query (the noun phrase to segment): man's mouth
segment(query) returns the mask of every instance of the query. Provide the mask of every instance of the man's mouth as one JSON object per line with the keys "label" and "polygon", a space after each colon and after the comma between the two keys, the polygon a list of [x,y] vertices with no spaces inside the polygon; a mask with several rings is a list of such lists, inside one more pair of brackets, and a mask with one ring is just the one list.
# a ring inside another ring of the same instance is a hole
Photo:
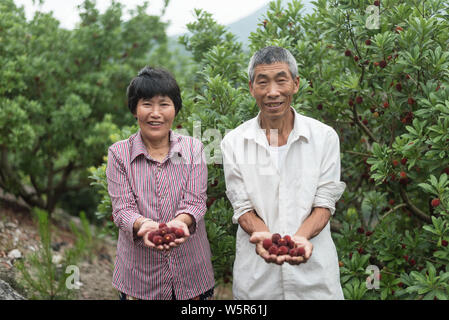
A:
{"label": "man's mouth", "polygon": [[269,103],[265,103],[265,106],[270,109],[274,109],[278,108],[282,106],[283,102],[273,102]]}

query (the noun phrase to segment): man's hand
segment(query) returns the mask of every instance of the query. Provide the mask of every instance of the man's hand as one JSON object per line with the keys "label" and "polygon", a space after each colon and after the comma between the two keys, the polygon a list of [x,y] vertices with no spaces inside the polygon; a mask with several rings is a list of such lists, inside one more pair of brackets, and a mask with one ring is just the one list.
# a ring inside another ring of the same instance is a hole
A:
{"label": "man's hand", "polygon": [[269,253],[263,246],[263,240],[269,238],[267,239],[272,239],[272,234],[269,232],[255,232],[251,235],[250,240],[250,242],[256,244],[256,253],[262,257],[267,263],[275,263],[279,265],[281,265],[286,261],[287,257],[288,256],[282,255],[284,256],[279,256],[272,254]]}
{"label": "man's hand", "polygon": [[305,256],[292,257],[289,255],[284,255],[278,256],[270,253],[263,247],[263,243],[264,239],[271,239],[273,235],[269,232],[254,232],[250,238],[250,242],[256,244],[256,253],[262,257],[267,263],[275,263],[281,265],[285,262],[289,263],[292,265],[298,265],[307,262],[311,255],[313,250],[313,244],[304,237],[295,235],[291,238],[295,243],[296,247],[304,247],[305,251]]}
{"label": "man's hand", "polygon": [[313,248],[313,244],[306,238],[302,236],[295,235],[291,238],[295,243],[296,247],[304,247],[305,251],[305,252],[304,256],[299,256],[295,257],[287,256],[286,262],[290,263],[292,265],[298,265],[302,263],[304,263],[308,261],[312,254]]}

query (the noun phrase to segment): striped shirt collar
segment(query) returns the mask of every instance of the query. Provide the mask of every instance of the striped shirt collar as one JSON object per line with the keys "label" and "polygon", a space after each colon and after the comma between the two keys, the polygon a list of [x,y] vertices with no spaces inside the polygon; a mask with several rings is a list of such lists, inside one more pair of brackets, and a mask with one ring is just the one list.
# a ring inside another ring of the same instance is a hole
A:
{"label": "striped shirt collar", "polygon": [[[131,157],[130,162],[132,162],[139,156],[143,154],[145,157],[151,159],[151,157],[148,152],[142,138],[140,128],[139,131],[130,138],[131,146]],[[182,136],[176,133],[170,129],[169,134],[170,144],[170,148],[168,158],[172,158],[175,155],[183,157],[187,161],[188,159],[184,156],[186,156],[182,150],[181,145]]]}

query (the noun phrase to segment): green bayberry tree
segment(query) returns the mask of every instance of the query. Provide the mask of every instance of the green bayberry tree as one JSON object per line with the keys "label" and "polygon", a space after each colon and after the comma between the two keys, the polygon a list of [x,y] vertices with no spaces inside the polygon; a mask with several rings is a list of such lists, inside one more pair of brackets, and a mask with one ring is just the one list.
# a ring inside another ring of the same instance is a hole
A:
{"label": "green bayberry tree", "polygon": [[131,11],[131,16],[126,22],[123,18],[123,6],[114,1],[104,13],[99,13],[94,1],[85,0],[79,7],[80,23],[72,30],[63,29],[51,14],[36,12],[31,20],[27,21],[22,7],[17,7],[12,0],[4,0],[0,4],[0,103],[0,188],[22,198],[30,205],[45,209],[50,214],[58,204],[77,213],[81,209],[92,212],[93,194],[89,192],[88,167],[101,164],[108,145],[108,137],[119,128],[133,119],[126,106],[125,92],[130,79],[146,64],[165,66],[179,71],[179,65],[173,62],[167,46],[166,23],[161,22],[160,17],[146,14],[147,2]]}

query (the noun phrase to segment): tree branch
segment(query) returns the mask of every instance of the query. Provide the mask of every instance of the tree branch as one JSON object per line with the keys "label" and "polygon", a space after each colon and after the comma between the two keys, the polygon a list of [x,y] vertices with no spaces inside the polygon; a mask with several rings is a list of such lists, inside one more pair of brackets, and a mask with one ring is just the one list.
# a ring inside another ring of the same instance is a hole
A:
{"label": "tree branch", "polygon": [[412,211],[413,214],[423,221],[427,223],[431,223],[432,222],[430,216],[425,213],[415,206],[409,199],[405,189],[401,184],[399,188],[402,200],[404,201],[407,206],[408,209]]}

